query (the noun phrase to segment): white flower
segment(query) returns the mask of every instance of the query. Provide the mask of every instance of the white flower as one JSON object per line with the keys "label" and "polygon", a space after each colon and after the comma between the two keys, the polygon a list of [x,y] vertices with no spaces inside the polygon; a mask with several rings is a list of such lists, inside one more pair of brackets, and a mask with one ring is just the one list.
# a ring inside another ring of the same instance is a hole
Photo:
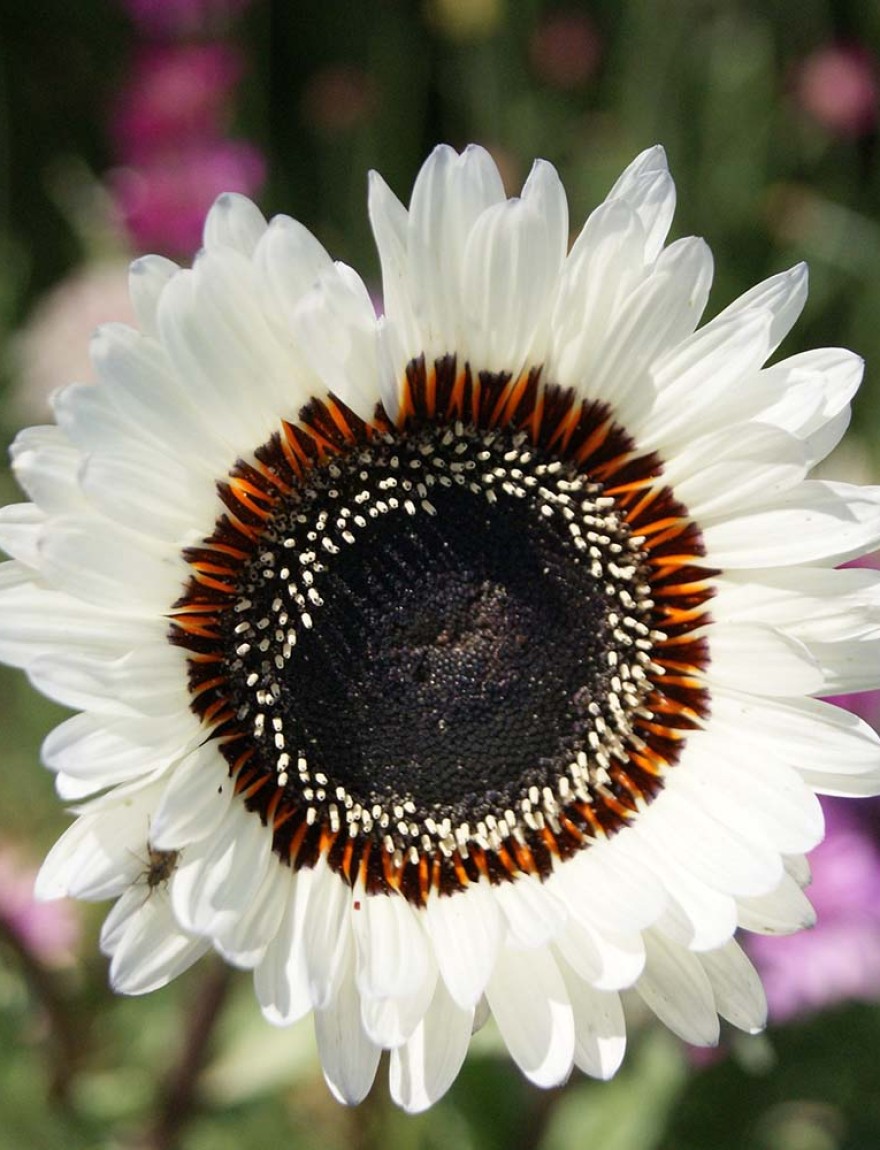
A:
{"label": "white flower", "polygon": [[439,148],[422,167],[407,211],[376,175],[369,202],[383,269],[385,318],[378,323],[362,281],[288,217],[267,224],[248,200],[222,196],[207,218],[204,249],[189,272],[154,257],[133,264],[131,290],[141,329],[103,327],[92,346],[98,385],[69,387],[56,397],[57,426],[24,431],[13,448],[17,476],[32,500],[2,512],[0,542],[15,558],[1,571],[0,652],[49,696],[82,712],[50,733],[43,751],[62,797],[83,804],[41,871],[39,894],[117,900],[101,935],[116,989],[136,994],[164,984],[211,947],[253,975],[264,1016],[282,1026],[312,1012],[325,1076],[338,1098],[354,1103],[369,1091],[382,1049],[390,1049],[391,1093],[408,1110],[424,1109],[450,1086],[488,1009],[521,1071],[542,1087],[564,1082],[574,1065],[603,1079],[618,1069],[626,1038],[619,992],[632,986],[668,1026],[692,1043],[716,1042],[720,1016],[749,1031],[765,1022],[763,989],[733,937],[736,928],[783,934],[811,923],[804,856],[823,836],[817,793],[861,795],[880,790],[878,736],[820,696],[879,685],[877,574],[834,567],[880,541],[880,493],[805,477],[842,436],[862,365],[849,351],[821,349],[764,368],[806,299],[805,268],[773,276],[697,331],[713,272],[707,245],[693,238],[664,246],[675,194],[659,147],[638,156],[568,250],[568,205],[553,167],[537,162],[519,198],[507,200],[488,154]]}

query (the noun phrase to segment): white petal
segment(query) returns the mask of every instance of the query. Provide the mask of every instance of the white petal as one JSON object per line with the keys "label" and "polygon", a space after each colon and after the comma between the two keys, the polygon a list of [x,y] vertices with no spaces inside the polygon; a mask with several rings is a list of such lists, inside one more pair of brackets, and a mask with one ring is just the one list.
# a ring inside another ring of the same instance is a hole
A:
{"label": "white petal", "polygon": [[271,859],[271,835],[255,813],[248,812],[240,802],[232,802],[224,818],[211,837],[187,848],[177,869],[171,887],[172,902],[177,919],[184,928],[192,933],[217,935],[236,923],[249,909],[261,886]]}
{"label": "white petal", "polygon": [[168,284],[160,300],[158,318],[161,341],[178,378],[185,383],[190,400],[200,408],[203,425],[231,447],[228,468],[235,458],[267,440],[277,426],[278,414],[271,397],[277,371],[272,355],[282,350],[256,304],[256,279],[252,265],[230,248],[203,252],[192,271],[182,271]]}
{"label": "white petal", "polygon": [[527,1078],[542,1088],[556,1086],[568,1079],[573,1063],[575,1044],[574,1017],[568,993],[556,962],[547,949],[517,950],[502,948],[485,994],[509,1052]]}
{"label": "white petal", "polygon": [[394,342],[399,349],[398,370],[412,358],[420,354],[423,348],[408,281],[407,229],[408,217],[406,209],[377,172],[371,171],[369,175],[369,215],[380,259],[382,275],[384,317],[394,330]]}
{"label": "white petal", "polygon": [[454,1001],[464,1009],[472,1008],[479,1001],[494,966],[501,938],[502,918],[493,891],[482,884],[473,884],[465,891],[448,896],[430,895],[426,907],[425,922],[433,944],[441,974]]}
{"label": "white petal", "polygon": [[719,1027],[712,987],[708,977],[696,956],[655,932],[648,931],[645,937],[647,960],[645,971],[636,985],[637,992],[665,1025],[687,1042],[703,1046],[716,1045],[719,1035]]}
{"label": "white petal", "polygon": [[382,894],[368,895],[362,893],[353,900],[351,918],[357,950],[357,982],[361,995],[372,998],[406,996],[416,993],[428,977],[429,966],[427,943],[419,916],[406,899],[400,896]]}
{"label": "white petal", "polygon": [[805,695],[822,690],[825,680],[818,663],[805,645],[793,637],[763,624],[717,624],[708,629],[710,664],[705,675],[710,682],[736,689],[777,696]]}
{"label": "white petal", "polygon": [[[56,414],[69,438],[84,450],[118,450],[128,444],[141,448],[147,444],[171,459],[186,459],[193,471],[201,471],[214,479],[227,471],[233,460],[228,442],[213,433],[209,414],[195,405],[189,389],[176,378],[170,361],[160,343],[120,324],[105,324],[94,334],[90,346],[90,355],[100,383],[86,396],[74,389],[66,389],[56,397]],[[114,404],[115,416],[105,415],[99,410],[97,423],[95,409],[101,396]]]}
{"label": "white petal", "polygon": [[160,296],[165,286],[180,268],[173,261],[157,255],[146,255],[132,262],[129,269],[129,291],[138,324],[145,334],[152,336],[157,334],[157,312]]}
{"label": "white petal", "polygon": [[560,865],[548,882],[548,887],[563,899],[570,915],[585,925],[626,934],[649,925],[661,912],[664,902],[664,894],[653,868],[647,868],[633,850],[635,844],[628,832],[622,832],[606,843],[598,842]]}
{"label": "white petal", "polygon": [[323,1008],[316,1008],[314,1015],[315,1033],[324,1076],[334,1096],[341,1102],[351,1105],[361,1102],[372,1086],[381,1053],[381,1049],[369,1040],[361,1024],[359,999],[354,974],[353,943],[347,934],[347,943],[342,958],[339,986],[331,1002]]}
{"label": "white petal", "polygon": [[272,856],[262,882],[247,907],[240,916],[218,924],[213,937],[215,948],[229,963],[244,969],[254,968],[263,958],[269,945],[278,933],[284,913],[291,898],[291,887],[294,882],[290,867]]}
{"label": "white petal", "polygon": [[228,775],[226,763],[215,744],[207,741],[186,757],[170,777],[151,822],[151,839],[157,849],[172,850],[204,839],[214,834],[225,816],[233,797],[234,786]]}
{"label": "white petal", "polygon": [[588,926],[570,919],[564,930],[557,936],[554,944],[558,952],[580,978],[599,990],[619,990],[632,986],[644,969],[645,955],[641,933],[621,934]]}
{"label": "white petal", "polygon": [[180,722],[167,724],[167,738],[156,739],[156,721],[102,717],[87,713],[73,716],[51,731],[44,741],[40,754],[46,766],[57,774],[78,780],[95,790],[118,783],[124,782],[163,768],[185,753],[191,740],[200,737],[193,715],[182,716]]}
{"label": "white petal", "polygon": [[639,154],[616,181],[605,201],[623,201],[638,214],[645,233],[645,262],[651,262],[658,256],[663,245],[674,215],[676,196],[674,183],[668,171],[665,151],[660,145],[656,145]]}
{"label": "white petal", "polygon": [[129,451],[124,454],[108,452],[93,455],[86,460],[80,476],[83,493],[94,507],[123,526],[134,526],[138,532],[156,539],[183,542],[197,524],[210,525],[217,517],[219,508],[215,485],[180,461],[160,460],[146,452]]}
{"label": "white petal", "polygon": [[47,514],[31,503],[16,503],[0,508],[0,548],[13,558],[36,570],[40,564],[39,547]]}
{"label": "white petal", "polygon": [[392,1099],[408,1113],[417,1113],[425,1110],[445,1094],[457,1076],[468,1050],[474,1019],[473,1010],[460,1009],[450,997],[443,982],[438,980],[430,1007],[407,1042],[391,1051],[389,1066],[389,1085]]}
{"label": "white petal", "polygon": [[254,972],[255,992],[265,1018],[274,1025],[285,1026],[297,1021],[311,1010],[312,1003],[307,974],[303,929],[306,907],[309,900],[314,871],[303,869],[292,876],[284,906],[284,913],[276,934]]}
{"label": "white petal", "polygon": [[315,287],[298,302],[292,318],[292,325],[311,368],[328,390],[336,394],[364,420],[371,420],[379,397],[378,329],[375,311],[365,286],[355,272],[340,263],[322,273]]}
{"label": "white petal", "polygon": [[82,451],[118,443],[128,435],[130,430],[124,415],[120,412],[108,388],[100,384],[70,384],[54,392],[51,398],[52,406],[57,423],[69,441]]}
{"label": "white petal", "polygon": [[574,1060],[576,1066],[585,1073],[595,1078],[607,1080],[613,1077],[622,1062],[626,1046],[626,1031],[623,1011],[618,994],[593,989],[563,962],[559,966],[572,1005],[576,1036]]}
{"label": "white petal", "polygon": [[154,611],[165,614],[179,596],[185,583],[185,566],[179,555],[150,547],[146,538],[95,516],[68,516],[54,520],[41,545],[41,567],[44,575],[60,589],[85,600],[110,609]]}
{"label": "white petal", "polygon": [[331,1003],[344,972],[342,967],[350,952],[352,965],[354,960],[351,920],[353,896],[351,888],[320,859],[313,869],[310,896],[303,923],[303,935],[310,992],[316,1009],[323,1009]]}
{"label": "white petal", "polygon": [[738,899],[738,922],[744,928],[761,934],[776,935],[787,935],[815,925],[816,913],[800,886],[792,877],[786,874],[774,890],[764,895]]}
{"label": "white petal", "polygon": [[429,360],[461,349],[461,262],[468,235],[483,212],[505,199],[503,186],[495,164],[484,149],[470,145],[459,157],[450,147],[438,146],[418,173],[411,198],[407,234],[410,288],[422,338],[421,348]]}
{"label": "white petal", "polygon": [[9,450],[16,478],[29,497],[46,513],[61,515],[80,510],[84,504],[76,481],[82,456],[56,426],[27,428],[19,432]]}
{"label": "white petal", "polygon": [[78,655],[108,660],[119,659],[134,647],[155,641],[157,628],[154,621],[111,614],[99,607],[85,603],[66,594],[50,590],[33,580],[33,572],[15,562],[0,565],[0,657],[13,665],[27,666],[35,657],[67,648],[66,655],[74,658]]}
{"label": "white petal", "polygon": [[755,418],[774,423],[804,440],[811,465],[825,457],[843,435],[849,420],[849,405],[862,379],[865,364],[860,357],[845,349],[821,348],[795,355],[764,370],[759,381],[766,399],[761,409],[755,410]]}
{"label": "white petal", "polygon": [[805,482],[766,503],[741,515],[706,526],[703,531],[707,564],[723,568],[770,567],[814,563],[831,566],[870,550],[880,542],[880,489],[814,480]]}
{"label": "white petal", "polygon": [[439,980],[436,964],[431,962],[425,975],[414,991],[406,994],[397,994],[382,998],[361,997],[361,1018],[364,1029],[369,1038],[382,1049],[394,1049],[400,1047],[410,1039],[423,1019],[430,1005]]}
{"label": "white petal", "polygon": [[731,695],[719,690],[713,698],[713,721],[719,728],[735,731],[737,740],[761,754],[771,754],[795,768],[809,785],[821,793],[842,794],[874,794],[880,786],[880,735],[854,714],[834,705],[813,699],[762,700],[755,696]]}
{"label": "white petal", "polygon": [[229,247],[250,258],[266,228],[266,221],[257,206],[245,196],[237,193],[223,193],[214,202],[208,213],[204,227],[204,244],[207,249]]}
{"label": "white petal", "polygon": [[461,306],[468,322],[465,344],[468,356],[474,366],[488,371],[509,371],[516,377],[525,366],[526,354],[535,342],[536,326],[549,303],[563,257],[548,235],[547,222],[529,200],[509,200],[486,210],[471,230],[464,252]]}
{"label": "white petal", "polygon": [[759,755],[740,747],[730,738],[720,734],[706,748],[697,770],[681,774],[678,784],[700,802],[715,818],[737,830],[744,838],[756,840],[756,849],[766,843],[783,854],[800,853],[814,848],[823,838],[824,819],[818,799],[793,768],[780,761],[769,746]]}
{"label": "white petal", "polygon": [[732,941],[722,948],[699,955],[699,960],[711,983],[716,1008],[719,1015],[740,1029],[753,1033],[760,1031],[766,1023],[767,1011],[766,997],[758,973],[736,942]]}
{"label": "white petal", "polygon": [[145,867],[143,855],[149,834],[150,813],[157,789],[152,786],[124,795],[110,795],[105,803],[92,808],[92,812],[81,815],[63,834],[45,858],[35,883],[35,897],[41,901],[66,896],[94,900],[116,897],[143,874]]}
{"label": "white petal", "polygon": [[638,216],[624,203],[613,201],[602,205],[591,215],[574,244],[561,272],[557,298],[551,317],[552,375],[560,384],[580,388],[596,373],[606,335],[615,323],[628,298],[644,277],[644,232]]}
{"label": "white petal", "polygon": [[[723,320],[716,318],[667,351],[650,365],[650,375],[656,389],[657,403],[651,408],[633,412],[632,430],[646,446],[660,447],[673,462],[676,452],[686,447],[692,440],[731,425],[736,420],[719,418],[719,410],[739,400],[743,379],[754,375],[766,358],[772,319],[765,311],[756,310]],[[751,414],[761,401],[756,398],[744,413],[734,412],[742,418]]]}
{"label": "white petal", "polygon": [[119,909],[127,900],[130,912],[122,926],[118,918],[110,922],[114,941],[109,945],[111,930],[102,934],[102,949],[111,954],[110,983],[116,993],[135,995],[148,993],[165,985],[191,966],[209,949],[208,941],[188,935],[179,930],[172,914],[166,893],[157,889],[145,892],[136,888],[130,888],[114,909]]}
{"label": "white petal", "polygon": [[692,332],[705,305],[712,274],[711,252],[702,240],[684,240],[676,243],[662,253],[652,274],[630,296],[610,331],[589,377],[585,376],[585,387],[588,393],[613,405],[624,425],[631,425],[638,411],[643,411],[653,392],[649,369],[660,353],[673,346]]}
{"label": "white petal", "polygon": [[806,302],[808,287],[808,270],[806,264],[800,263],[788,270],[771,277],[747,291],[723,311],[718,318],[729,318],[756,307],[766,310],[774,317],[767,354],[772,354],[795,324]]}
{"label": "white petal", "polygon": [[[739,833],[717,821],[698,801],[688,796],[676,781],[687,768],[683,761],[669,775],[665,789],[631,827],[632,831],[663,853],[667,853],[686,868],[694,868],[703,880],[723,893],[734,895],[750,895],[762,893],[776,885],[781,876],[782,866],[778,854],[742,837]],[[690,739],[686,754],[696,755],[698,738],[696,732]]]}
{"label": "white petal", "polygon": [[87,650],[65,649],[41,653],[28,662],[26,669],[33,684],[47,696],[69,707],[80,709],[91,709],[108,714],[151,715],[155,717],[171,717],[175,722],[188,706],[182,655],[168,644],[153,639],[116,660]]}
{"label": "white petal", "polygon": [[777,428],[755,423],[746,433],[738,426],[694,439],[679,448],[664,471],[664,480],[675,489],[676,498],[686,505],[690,514],[704,526],[710,521],[729,514],[734,514],[752,504],[766,501],[800,483],[807,475],[807,461],[803,442]]}
{"label": "white petal", "polygon": [[666,894],[666,902],[663,912],[656,920],[657,929],[667,937],[685,947],[695,950],[709,949],[723,944],[732,936],[736,928],[736,903],[732,897],[713,888],[704,881],[698,868],[692,866],[689,858],[676,859],[649,835],[643,837],[634,834],[627,837],[632,840],[632,848],[642,860],[644,867],[662,874]]}
{"label": "white petal", "polygon": [[507,921],[508,945],[528,949],[543,945],[557,935],[564,926],[567,916],[565,905],[552,891],[548,885],[528,876],[521,876],[513,882],[499,885],[494,893]]}

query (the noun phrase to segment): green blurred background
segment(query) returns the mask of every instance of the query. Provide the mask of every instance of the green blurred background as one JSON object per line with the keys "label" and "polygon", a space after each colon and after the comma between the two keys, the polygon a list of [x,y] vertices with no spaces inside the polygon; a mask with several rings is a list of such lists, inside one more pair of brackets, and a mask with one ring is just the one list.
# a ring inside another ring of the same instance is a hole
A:
{"label": "green blurred background", "polygon": [[[7,442],[20,425],[45,420],[47,391],[89,370],[83,356],[93,324],[123,315],[124,264],[144,244],[186,259],[188,218],[202,214],[221,175],[253,194],[265,211],[294,214],[379,289],[366,212],[366,172],[377,167],[405,201],[418,167],[434,144],[478,141],[491,149],[513,194],[538,155],[559,167],[576,228],[636,152],[663,142],[680,192],[673,235],[703,234],[717,257],[712,314],[758,280],[803,258],[811,264],[811,299],[785,353],[821,345],[851,346],[869,362],[852,429],[827,474],[865,482],[880,474],[880,162],[877,127],[880,5],[862,0],[596,0],[555,4],[531,0],[320,0],[76,0],[6,1],[0,7],[0,430]],[[625,1067],[611,1085],[576,1078],[564,1089],[542,1093],[521,1080],[489,1032],[480,1035],[457,1085],[431,1113],[410,1120],[390,1106],[382,1072],[369,1102],[352,1112],[333,1103],[317,1070],[308,1025],[276,1032],[261,1020],[246,975],[226,976],[206,962],[148,1000],[112,997],[95,940],[104,908],[63,908],[31,947],[9,925],[41,914],[26,901],[31,870],[68,820],[38,762],[39,742],[62,712],[36,697],[19,673],[0,674],[0,960],[0,1149],[122,1147],[351,1147],[648,1150],[875,1150],[880,1144],[880,1008],[868,1000],[801,1012],[757,1038],[727,1037],[718,1056],[699,1057],[636,1016]],[[177,52],[219,48],[200,95],[186,65],[157,101],[150,80]],[[217,1007],[201,1056],[195,1031],[208,1003]],[[0,495],[19,498],[4,471]],[[230,140],[246,152],[225,154]]]}

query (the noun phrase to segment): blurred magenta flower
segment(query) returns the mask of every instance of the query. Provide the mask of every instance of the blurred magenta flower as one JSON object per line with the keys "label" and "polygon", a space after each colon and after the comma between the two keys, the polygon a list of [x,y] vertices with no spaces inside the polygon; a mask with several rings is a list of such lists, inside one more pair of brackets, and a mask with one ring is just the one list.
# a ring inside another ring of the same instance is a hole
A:
{"label": "blurred magenta flower", "polygon": [[206,137],[218,137],[225,128],[231,108],[231,98],[244,70],[242,55],[233,46],[222,43],[210,43],[148,48],[135,59],[130,77],[119,97],[111,128],[118,157],[125,163],[137,162],[158,149],[180,148],[188,141],[201,142]]}
{"label": "blurred magenta flower", "polygon": [[79,937],[79,922],[73,902],[65,900],[52,903],[34,901],[33,887],[37,869],[26,863],[12,846],[3,843],[0,847],[0,920],[4,933],[12,934],[20,947],[45,965],[61,966],[71,962]]}
{"label": "blurred magenta flower", "polygon": [[136,247],[166,254],[188,251],[200,245],[205,213],[214,200],[221,192],[240,192],[253,197],[262,186],[266,173],[265,159],[259,149],[247,142],[219,139],[182,149],[160,153],[142,165],[117,169],[110,174],[110,183],[124,222]]}
{"label": "blurred magenta flower", "polygon": [[880,999],[880,846],[869,822],[845,800],[822,799],[826,820],[826,838],[811,855],[813,882],[807,891],[819,917],[814,929],[784,938],[755,935],[748,938],[747,949],[761,976],[767,994],[770,1022],[781,1023],[803,1014],[815,1012],[846,1000],[873,1001]]}
{"label": "blurred magenta flower", "polygon": [[250,6],[252,0],[123,0],[123,7],[140,30],[152,36],[173,38],[217,33],[225,28]]}
{"label": "blurred magenta flower", "polygon": [[877,60],[868,50],[858,45],[833,45],[820,48],[802,61],[795,74],[794,95],[800,108],[834,135],[856,137],[874,130],[877,121],[879,86]]}
{"label": "blurred magenta flower", "polygon": [[543,19],[535,30],[530,43],[530,56],[534,73],[547,85],[561,89],[570,90],[583,86],[593,75],[599,62],[601,51],[601,43],[598,33],[586,13],[572,9],[564,9],[550,14]]}

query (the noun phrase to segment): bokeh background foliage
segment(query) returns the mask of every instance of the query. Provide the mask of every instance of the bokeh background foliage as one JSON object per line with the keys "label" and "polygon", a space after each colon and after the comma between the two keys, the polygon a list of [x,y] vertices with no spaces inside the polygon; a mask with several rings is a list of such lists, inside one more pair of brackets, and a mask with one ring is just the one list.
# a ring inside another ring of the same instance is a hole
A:
{"label": "bokeh background foliage", "polygon": [[[637,151],[664,142],[680,192],[674,235],[704,234],[718,261],[712,313],[759,279],[804,258],[811,263],[811,298],[785,352],[841,343],[865,355],[869,368],[847,441],[830,465],[836,477],[869,480],[880,473],[880,161],[877,130],[880,5],[859,0],[422,0],[77,0],[0,4],[0,429],[7,441],[21,424],[45,419],[47,391],[83,374],[88,329],[99,319],[123,318],[118,292],[81,289],[97,268],[124,279],[123,263],[145,245],[183,259],[199,243],[194,223],[221,186],[241,187],[269,213],[283,210],[305,221],[332,251],[379,284],[365,207],[366,171],[375,166],[405,199],[418,166],[434,143],[480,141],[492,150],[513,193],[537,154],[554,161],[564,179],[576,227]],[[525,1084],[499,1052],[491,1031],[481,1034],[456,1086],[431,1113],[411,1120],[392,1109],[382,1077],[365,1106],[348,1112],[331,1101],[316,1066],[308,1024],[278,1032],[261,1022],[246,978],[207,962],[144,1001],[112,997],[95,940],[103,908],[34,908],[28,897],[31,869],[67,821],[37,760],[40,738],[62,716],[13,673],[0,674],[0,960],[0,1149],[182,1146],[186,1150],[263,1146],[491,1150],[593,1148],[619,1150],[868,1150],[880,1145],[878,976],[880,929],[850,959],[869,973],[842,990],[822,980],[808,1005],[782,1008],[764,1037],[727,1037],[717,1057],[699,1057],[634,1013],[630,1054],[616,1081],[603,1085],[576,1078],[564,1089],[542,1093]],[[864,872],[880,891],[876,827],[863,819]],[[18,498],[4,471],[0,495]]]}

